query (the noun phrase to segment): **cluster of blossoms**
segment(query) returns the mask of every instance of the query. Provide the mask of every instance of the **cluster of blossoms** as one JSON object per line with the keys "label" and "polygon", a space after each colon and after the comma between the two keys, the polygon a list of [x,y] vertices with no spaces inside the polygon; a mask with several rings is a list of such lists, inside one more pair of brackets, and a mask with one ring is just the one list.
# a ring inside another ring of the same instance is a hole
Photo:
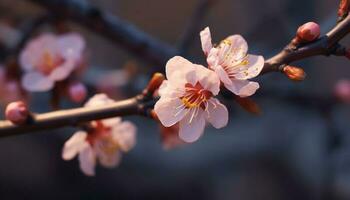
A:
{"label": "cluster of blossoms", "polygon": [[211,35],[208,26],[200,33],[202,45],[202,49],[207,58],[208,69],[201,65],[194,64],[182,57],[177,56],[169,60],[166,66],[166,75],[167,79],[162,84],[159,89],[160,98],[155,105],[154,109],[161,123],[166,127],[179,126],[179,137],[186,142],[194,142],[202,135],[207,121],[216,128],[221,128],[227,125],[228,119],[228,112],[226,106],[220,103],[216,96],[219,94],[221,82],[228,90],[241,97],[247,97],[253,95],[259,87],[258,83],[248,80],[255,77],[261,72],[264,65],[264,57],[247,54],[248,46],[243,37],[239,35],[233,35],[228,37],[224,40],[216,47],[212,46]]}
{"label": "cluster of blossoms", "polygon": [[[95,168],[97,161],[103,166],[109,168],[116,167],[119,163],[121,158],[122,152],[126,152],[133,148],[136,142],[136,127],[130,122],[126,121],[122,121],[120,117],[110,118],[111,119],[98,120],[90,122],[86,131],[78,131],[65,143],[62,154],[63,160],[70,160],[78,155],[81,170],[85,174],[89,176],[95,175]],[[85,105],[85,107],[97,107],[115,102],[113,100],[108,98],[105,94],[97,94],[90,99]]]}

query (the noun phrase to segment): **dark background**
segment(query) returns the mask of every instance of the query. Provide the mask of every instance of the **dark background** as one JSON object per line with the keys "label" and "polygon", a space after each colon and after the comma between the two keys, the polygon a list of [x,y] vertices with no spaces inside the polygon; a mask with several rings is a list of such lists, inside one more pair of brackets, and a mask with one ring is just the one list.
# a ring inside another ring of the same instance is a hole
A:
{"label": "dark background", "polygon": [[[130,153],[126,154],[120,166],[112,170],[98,167],[96,177],[86,177],[79,171],[78,160],[66,162],[61,159],[61,150],[64,143],[75,129],[63,129],[0,139],[0,199],[180,199],[288,200],[350,199],[350,154],[349,133],[350,106],[341,103],[325,106],[319,103],[333,95],[333,87],[337,80],[349,77],[349,61],[344,58],[330,57],[317,57],[295,64],[304,68],[308,75],[307,79],[301,83],[291,82],[281,74],[273,73],[259,78],[262,88],[254,98],[264,111],[260,117],[249,114],[232,101],[227,101],[230,111],[230,122],[226,128],[219,130],[207,128],[203,137],[196,143],[169,151],[164,151],[160,142],[157,124],[150,120],[139,117],[126,118],[138,124],[138,134],[137,145]],[[293,37],[298,26],[309,21],[320,23],[323,34],[335,24],[338,1],[330,0],[319,1],[315,0],[217,0],[206,16],[202,27],[210,26],[215,41],[219,41],[228,35],[238,33],[246,38],[250,47],[250,52],[263,55],[267,58],[276,53]],[[183,33],[197,4],[197,0],[90,0],[91,3],[132,23],[142,30],[174,46]],[[151,66],[103,38],[73,23],[73,29],[83,34],[86,38],[90,54],[90,66],[84,78],[88,81],[93,78],[92,74],[120,68],[131,60],[137,63],[141,75],[138,80],[131,80],[133,84],[142,86],[149,76],[147,72]],[[23,0],[0,0],[0,19],[15,18],[18,23],[26,20],[44,11],[39,7]],[[39,112],[47,111],[48,94],[35,94],[32,100],[32,110]],[[201,52],[199,37],[197,37],[190,49],[190,57],[204,63],[204,57]],[[137,91],[124,94],[130,97]],[[342,43],[349,46],[349,38]]]}

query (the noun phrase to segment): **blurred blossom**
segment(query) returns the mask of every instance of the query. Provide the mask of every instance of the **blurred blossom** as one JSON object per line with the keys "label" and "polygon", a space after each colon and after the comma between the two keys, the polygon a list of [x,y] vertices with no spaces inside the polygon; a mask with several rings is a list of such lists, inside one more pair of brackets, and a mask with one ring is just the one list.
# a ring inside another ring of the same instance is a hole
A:
{"label": "blurred blossom", "polygon": [[203,134],[206,121],[208,121],[216,128],[221,128],[227,125],[228,119],[228,112],[225,106],[218,101],[214,96],[218,95],[220,88],[220,81],[217,75],[212,71],[200,65],[194,64],[179,56],[176,56],[168,61],[166,68],[166,75],[168,80],[164,80],[159,90],[160,99],[157,102],[154,109],[161,123],[166,127],[170,127],[179,122],[179,137],[187,142],[194,142]]}
{"label": "blurred blossom", "polygon": [[174,149],[175,148],[185,144],[183,140],[180,139],[178,135],[179,131],[179,123],[169,127],[166,127],[161,124],[159,125],[160,127],[161,138],[163,147],[166,150]]}
{"label": "blurred blossom", "polygon": [[[83,173],[89,176],[94,176],[96,163],[98,162],[103,166],[109,168],[117,166],[120,161],[122,152],[126,152],[133,148],[136,142],[136,128],[130,121],[122,121],[120,117],[110,118],[110,119],[91,121],[87,131],[78,131],[65,143],[62,154],[63,160],[72,160],[77,154],[80,163],[80,167]],[[90,99],[85,105],[87,107],[97,107],[115,102],[113,100],[108,98],[105,94],[97,94]]]}
{"label": "blurred blossom", "polygon": [[334,89],[335,96],[340,100],[346,103],[350,103],[350,80],[341,80],[337,82]]}
{"label": "blurred blossom", "polygon": [[214,70],[220,78],[226,88],[235,94],[240,96],[245,97],[253,95],[259,87],[259,83],[247,80],[255,77],[259,75],[264,65],[264,58],[261,56],[247,54],[248,48],[247,43],[242,36],[238,35],[232,35],[228,37],[220,43],[217,47],[213,47],[211,35],[209,28],[210,27],[206,27],[200,34],[202,45],[202,49],[206,56],[207,54],[207,61],[210,69]]}
{"label": "blurred blossom", "polygon": [[38,92],[45,91],[52,89],[56,81],[61,81],[66,79],[79,65],[82,61],[83,51],[85,47],[85,42],[81,35],[75,33],[71,33],[57,36],[52,34],[46,33],[30,41],[21,52],[19,60],[21,66],[24,72],[22,79],[22,86],[28,91]]}

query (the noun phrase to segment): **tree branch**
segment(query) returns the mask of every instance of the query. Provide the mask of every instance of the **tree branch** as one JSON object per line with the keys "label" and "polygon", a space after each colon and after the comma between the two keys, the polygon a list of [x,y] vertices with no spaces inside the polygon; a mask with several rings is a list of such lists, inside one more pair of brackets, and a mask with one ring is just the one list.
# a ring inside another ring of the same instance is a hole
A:
{"label": "tree branch", "polygon": [[33,114],[28,120],[26,124],[20,125],[13,125],[9,120],[0,121],[0,137],[3,137],[13,135],[17,135],[30,132],[39,131],[58,128],[69,126],[73,127],[83,123],[95,120],[114,117],[118,116],[135,115],[145,115],[145,108],[141,97],[136,97],[120,101],[110,104],[102,106],[96,107],[86,107],[71,109],[57,111],[40,114]]}
{"label": "tree branch", "polygon": [[262,74],[269,73],[267,72],[281,71],[284,66],[296,61],[302,60],[309,57],[321,55],[329,56],[330,55],[340,55],[345,56],[345,51],[341,52],[339,51],[340,45],[337,43],[346,36],[350,31],[350,15],[349,14],[344,20],[340,21],[337,25],[324,36],[313,42],[308,43],[294,49],[288,45],[280,52],[271,58],[265,61],[265,65],[263,69]]}
{"label": "tree branch", "polygon": [[85,0],[29,0],[44,7],[55,16],[60,18],[72,20],[84,26],[88,29],[92,30],[108,38],[113,42],[118,44],[132,53],[145,60],[160,67],[161,69],[168,59],[178,54],[176,49],[143,32],[127,22],[122,20],[117,17],[102,11],[86,2]]}

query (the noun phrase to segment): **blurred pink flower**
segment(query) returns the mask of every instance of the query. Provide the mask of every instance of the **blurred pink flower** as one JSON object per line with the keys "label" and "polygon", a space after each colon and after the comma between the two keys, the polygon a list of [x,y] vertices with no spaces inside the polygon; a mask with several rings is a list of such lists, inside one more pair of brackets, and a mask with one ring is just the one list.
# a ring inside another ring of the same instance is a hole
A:
{"label": "blurred pink flower", "polygon": [[345,103],[350,103],[350,80],[349,80],[343,79],[345,80],[339,80],[336,84],[334,89],[334,93],[337,98]]}
{"label": "blurred pink flower", "polygon": [[214,96],[218,95],[220,88],[220,81],[217,75],[212,71],[200,65],[193,64],[187,60],[179,56],[176,56],[169,60],[166,66],[166,75],[168,80],[165,80],[160,87],[159,92],[160,98],[155,105],[154,109],[161,123],[166,127],[170,127],[179,122],[179,137],[186,142],[194,142],[203,134],[206,120],[208,121],[216,128],[221,128],[227,125],[228,119],[228,112],[225,106],[218,101]]}
{"label": "blurred pink flower", "polygon": [[80,103],[84,101],[87,95],[87,89],[85,85],[80,82],[74,82],[68,85],[67,94],[68,96],[72,101],[76,103]]}
{"label": "blurred pink flower", "polygon": [[247,54],[248,48],[247,43],[241,35],[232,35],[228,37],[220,43],[217,47],[213,47],[211,39],[211,34],[208,26],[200,33],[202,49],[207,57],[207,61],[210,69],[216,72],[220,78],[221,82],[223,82],[226,88],[235,94],[244,97],[250,96],[254,94],[259,87],[259,83],[247,80],[257,76],[261,71],[264,65],[264,58],[261,56]]}
{"label": "blurred pink flower", "polygon": [[[89,124],[90,126],[88,131],[78,131],[65,143],[62,154],[63,160],[71,160],[78,154],[81,169],[83,173],[89,176],[95,176],[95,168],[97,161],[103,166],[109,168],[115,167],[119,164],[122,152],[126,152],[133,148],[136,142],[136,127],[131,122],[127,121],[122,122],[121,117],[116,117],[108,119],[93,121]],[[104,94],[98,94],[93,97],[86,103],[85,107],[95,107],[115,102],[110,99]]]}
{"label": "blurred pink flower", "polygon": [[58,36],[51,34],[43,34],[36,38],[30,41],[22,51],[20,55],[19,62],[24,72],[22,79],[22,86],[28,91],[38,92],[43,91],[47,91],[53,88],[55,81],[61,81],[67,78],[81,62],[82,57],[85,46],[85,42],[81,35],[74,33],[70,33]]}

